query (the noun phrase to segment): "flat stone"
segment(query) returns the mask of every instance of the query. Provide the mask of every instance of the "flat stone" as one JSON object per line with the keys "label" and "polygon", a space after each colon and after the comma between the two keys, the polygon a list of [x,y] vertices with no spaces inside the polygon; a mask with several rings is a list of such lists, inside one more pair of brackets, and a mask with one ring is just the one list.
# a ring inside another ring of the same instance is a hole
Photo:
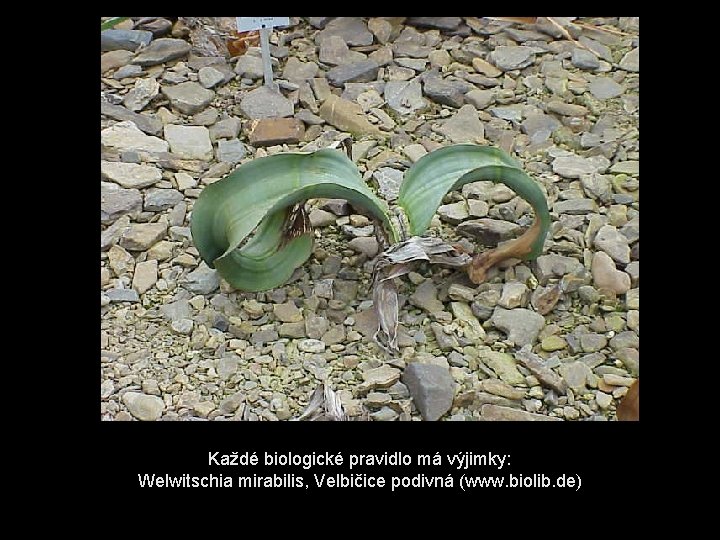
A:
{"label": "flat stone", "polygon": [[217,160],[221,162],[233,164],[239,163],[246,155],[247,151],[244,144],[238,139],[233,139],[227,140],[223,139],[217,142]]}
{"label": "flat stone", "polygon": [[580,198],[578,199],[570,199],[562,201],[557,201],[553,206],[553,211],[558,214],[581,215],[592,213],[597,211],[597,204],[591,199]]}
{"label": "flat stone", "polygon": [[481,418],[486,421],[563,421],[557,417],[553,417],[536,413],[532,413],[518,409],[509,407],[491,404],[483,404],[481,407]]}
{"label": "flat stone", "polygon": [[120,276],[126,273],[133,271],[135,266],[135,259],[133,256],[120,246],[113,245],[108,252],[108,263],[113,272],[116,276]]}
{"label": "flat stone", "polygon": [[609,202],[611,199],[612,191],[611,176],[594,173],[592,174],[584,175],[580,177],[581,184],[584,191],[587,195],[604,203]]}
{"label": "flat stone", "polygon": [[136,392],[125,392],[122,397],[123,402],[133,416],[139,420],[144,421],[154,421],[159,419],[164,411],[165,405],[163,400],[159,397]]}
{"label": "flat stone", "polygon": [[503,72],[492,64],[481,58],[476,57],[472,59],[472,65],[476,72],[480,73],[488,77],[492,78],[499,77]]}
{"label": "flat stone", "polygon": [[567,385],[564,380],[559,377],[554,371],[547,366],[540,356],[532,353],[530,345],[522,347],[516,354],[515,358],[517,362],[524,366],[539,380],[541,384],[554,390],[558,393],[562,395],[566,394],[567,390]]}
{"label": "flat stone", "polygon": [[488,351],[482,354],[483,363],[487,365],[501,380],[510,385],[515,385],[524,384],[525,380],[522,374],[517,370],[516,361],[510,354],[493,351]]}
{"label": "flat stone", "polygon": [[496,67],[503,71],[507,71],[521,69],[528,66],[533,63],[535,54],[532,48],[523,46],[498,46],[490,53],[489,57]]}
{"label": "flat stone", "polygon": [[119,50],[136,51],[139,47],[148,45],[151,41],[153,36],[151,32],[142,30],[114,29],[109,29],[101,32],[101,52]]}
{"label": "flat stone", "polygon": [[136,112],[141,110],[159,93],[160,85],[155,79],[151,78],[137,79],[134,86],[123,98],[123,105],[131,111]]}
{"label": "flat stone", "polygon": [[593,376],[591,369],[583,361],[567,362],[560,365],[559,370],[560,374],[567,385],[571,389],[576,393],[584,394],[587,390],[586,385],[587,379]]}
{"label": "flat stone", "polygon": [[267,329],[254,332],[251,337],[251,342],[253,345],[257,345],[261,346],[267,343],[277,341],[279,335],[277,331],[273,329]]}
{"label": "flat stone", "polygon": [[403,148],[403,153],[414,163],[424,156],[428,153],[426,149],[418,143],[408,145]]}
{"label": "flat stone", "polygon": [[[314,62],[304,62],[293,56],[291,56],[287,61],[282,74],[284,79],[297,84],[304,82],[317,76],[319,69],[318,65]],[[318,95],[318,99],[321,99]]]}
{"label": "flat stone", "polygon": [[305,321],[299,321],[301,322],[289,323],[283,323],[278,326],[278,333],[280,337],[287,337],[297,339],[306,337]]}
{"label": "flat stone", "polygon": [[241,127],[241,120],[236,117],[228,117],[220,120],[213,124],[209,129],[211,141],[216,141],[223,138],[233,139],[238,137]]}
{"label": "flat stone", "polygon": [[639,339],[638,335],[634,332],[630,331],[624,331],[615,335],[610,341],[610,345],[615,351],[622,349],[628,348],[639,349]]}
{"label": "flat stone", "polygon": [[207,89],[211,89],[219,85],[225,81],[225,73],[211,66],[205,66],[198,71],[198,80],[203,87]]}
{"label": "flat stone", "polygon": [[162,122],[153,117],[143,114],[139,114],[131,111],[121,105],[114,105],[101,100],[101,114],[110,118],[120,121],[128,121],[132,123],[141,131],[151,135],[158,135],[162,134],[163,126]]}
{"label": "flat stone", "polygon": [[114,184],[101,182],[101,223],[108,224],[113,222],[122,216],[128,214],[134,217],[142,210],[142,194],[136,189],[123,189]]}
{"label": "flat stone", "polygon": [[456,384],[448,369],[436,365],[414,362],[406,367],[402,375],[402,381],[407,387],[415,405],[425,421],[437,421],[451,409],[455,394]]}
{"label": "flat stone", "polygon": [[375,257],[380,249],[376,238],[372,237],[358,237],[360,238],[355,238],[348,243],[348,247],[353,250],[363,254],[370,258]]}
{"label": "flat stone", "polygon": [[393,28],[391,23],[387,20],[383,18],[370,18],[368,21],[368,28],[373,34],[379,43],[386,44],[389,40],[391,36]]}
{"label": "flat stone", "polygon": [[205,262],[201,262],[197,269],[187,274],[185,278],[181,283],[182,287],[195,294],[207,295],[218,289],[220,283],[220,279],[216,270],[210,269]]}
{"label": "flat stone", "polygon": [[404,176],[402,171],[388,167],[381,167],[373,173],[373,177],[376,181],[378,185],[378,189],[381,195],[389,202],[396,200],[398,196],[400,187]]}
{"label": "flat stone", "polygon": [[335,223],[337,218],[334,214],[318,208],[315,208],[310,212],[309,217],[311,226],[316,227],[324,227]]}
{"label": "flat stone", "polygon": [[332,125],[341,130],[350,132],[356,136],[369,135],[384,137],[382,132],[368,121],[360,106],[352,102],[331,94],[325,101],[319,110],[319,116]]}
{"label": "flat stone", "polygon": [[334,86],[340,87],[349,82],[367,82],[374,81],[378,74],[379,64],[370,59],[337,66],[329,70],[326,74],[327,80]]}
{"label": "flat stone", "polygon": [[194,322],[190,319],[185,318],[171,321],[171,329],[176,333],[180,335],[190,335],[192,332],[194,326]]}
{"label": "flat stone", "polygon": [[170,100],[171,105],[181,112],[188,115],[192,115],[201,111],[211,103],[215,96],[214,92],[205,88],[196,82],[190,81],[171,86],[162,86],[162,93]]}
{"label": "flat stone", "polygon": [[436,322],[432,322],[430,326],[438,346],[443,351],[450,351],[460,346],[455,336],[446,332],[440,324]]}
{"label": "flat stone", "polygon": [[617,269],[614,262],[611,257],[604,252],[597,252],[593,255],[592,266],[592,274],[595,287],[599,289],[609,289],[613,291],[617,294],[624,294],[631,288],[631,280],[629,275]]}
{"label": "flat stone", "polygon": [[633,160],[629,160],[616,163],[610,168],[610,172],[616,174],[626,174],[634,176],[639,174],[639,161]]}
{"label": "flat stone", "polygon": [[257,121],[249,136],[250,144],[257,147],[262,147],[283,144],[295,144],[301,141],[305,133],[305,129],[302,121],[296,118],[270,118]]}
{"label": "flat stone", "polygon": [[373,390],[379,388],[387,388],[398,382],[401,373],[399,369],[384,365],[380,367],[367,370],[362,373],[364,381],[362,385],[361,385],[363,389]]}
{"label": "flat stone", "polygon": [[563,177],[572,179],[579,178],[583,175],[597,172],[602,173],[609,167],[609,161],[603,156],[595,156],[588,158],[584,158],[577,156],[562,156],[556,158],[553,162],[552,166],[553,172]]}
{"label": "flat stone", "polygon": [[592,333],[586,334],[581,334],[579,339],[582,350],[586,353],[590,353],[597,352],[603,349],[607,344],[607,339],[604,335],[600,334]]}
{"label": "flat stone", "polygon": [[437,212],[442,220],[452,224],[458,224],[469,217],[468,205],[463,201],[445,205],[438,206]]}
{"label": "flat stone", "polygon": [[410,298],[410,302],[431,314],[437,312],[444,311],[444,304],[438,300],[436,287],[430,279],[420,284]]}
{"label": "flat stone", "polygon": [[264,85],[251,91],[243,97],[240,107],[243,113],[250,119],[255,119],[293,116],[294,108],[292,102],[279,93]]}
{"label": "flat stone", "polygon": [[318,33],[316,37],[316,43],[321,44],[324,39],[333,36],[339,36],[348,46],[364,46],[373,44],[373,34],[369,31],[367,26],[363,19],[358,17],[337,17],[328,23],[323,30]]}
{"label": "flat stone", "polygon": [[446,136],[451,141],[455,143],[464,143],[462,142],[476,143],[484,141],[484,127],[478,116],[477,110],[471,104],[467,104],[462,106],[454,116],[443,124],[438,130],[442,134]]}
{"label": "flat stone", "polygon": [[262,79],[264,75],[264,70],[262,57],[246,54],[239,57],[237,60],[234,70],[240,77],[248,78],[253,80]]}
{"label": "flat stone", "polygon": [[310,338],[300,340],[297,345],[299,350],[303,352],[312,353],[321,353],[325,351],[326,345],[323,341],[315,339],[308,339]]}
{"label": "flat stone", "polygon": [[595,247],[606,253],[616,262],[627,265],[630,261],[630,249],[627,238],[622,234],[612,225],[605,225],[598,230],[594,240]]}
{"label": "flat stone", "polygon": [[350,50],[343,38],[337,35],[331,35],[322,40],[319,46],[319,59],[322,63],[332,65],[339,65],[362,61],[366,59],[365,55],[359,52]]}
{"label": "flat stone", "polygon": [[158,263],[155,259],[137,263],[133,277],[132,286],[139,294],[143,294],[156,284],[158,277]]}
{"label": "flat stone", "polygon": [[494,326],[507,334],[509,340],[513,342],[519,347],[529,344],[531,345],[535,342],[540,331],[545,326],[545,321],[544,317],[533,311],[522,308],[517,308],[510,311],[500,307],[496,307],[490,320]]}
{"label": "flat stone", "polygon": [[547,110],[556,114],[563,116],[584,116],[588,114],[588,110],[585,106],[556,101],[547,102]]}
{"label": "flat stone", "polygon": [[145,192],[143,210],[153,212],[163,211],[173,207],[185,199],[182,193],[174,189],[165,189],[151,188]]}
{"label": "flat stone", "polygon": [[584,268],[583,264],[577,259],[570,257],[553,254],[540,255],[535,262],[535,274],[538,280],[541,285],[546,285],[551,278],[561,278],[566,275],[581,272]]}
{"label": "flat stone", "polygon": [[553,116],[542,113],[533,113],[528,115],[521,125],[522,131],[531,137],[531,142],[535,144],[543,142],[549,138],[553,132],[560,128],[562,124]]}
{"label": "flat stone", "polygon": [[635,72],[639,72],[639,46],[625,54],[619,63],[620,68],[626,71]]}
{"label": "flat stone", "polygon": [[458,225],[456,230],[460,234],[477,240],[480,244],[488,246],[495,246],[500,242],[515,238],[522,229],[519,225],[510,222],[488,218],[482,218],[478,219],[465,221]]}
{"label": "flat stone", "polygon": [[125,50],[112,50],[101,55],[101,73],[103,74],[110,70],[120,68],[130,63],[134,55],[132,52]]}
{"label": "flat stone", "polygon": [[461,17],[409,17],[405,24],[426,28],[430,28],[449,31],[457,29],[462,22]]}
{"label": "flat stone", "polygon": [[113,79],[118,80],[129,78],[133,78],[140,77],[143,73],[143,69],[141,66],[133,65],[125,65],[119,68],[113,75]]}
{"label": "flat stone", "polygon": [[287,303],[273,305],[273,313],[277,319],[283,322],[299,322],[303,321],[302,311],[296,306],[294,302],[285,302]]}
{"label": "flat stone", "polygon": [[167,152],[169,146],[167,142],[157,137],[146,135],[131,121],[122,121],[101,131],[101,141],[102,145],[108,148],[117,150],[119,152],[131,151],[158,152]]}
{"label": "flat stone", "polygon": [[593,52],[578,47],[572,50],[571,61],[572,65],[580,69],[587,70],[597,70],[600,66],[600,62],[597,56]]}
{"label": "flat stone", "polygon": [[622,85],[621,85],[611,78],[607,77],[596,77],[589,84],[588,88],[594,97],[602,100],[614,98],[622,94],[624,90]]}
{"label": "flat stone", "polygon": [[527,305],[529,290],[524,283],[514,282],[508,282],[503,285],[502,293],[498,303],[499,306],[507,309],[513,309]]}
{"label": "flat stone", "polygon": [[130,251],[144,251],[148,249],[153,245],[164,237],[167,231],[167,226],[163,223],[137,223],[129,226],[120,239],[120,245]]}
{"label": "flat stone", "polygon": [[458,283],[454,283],[449,286],[447,293],[449,298],[456,301],[472,302],[475,296],[475,289],[462,285]]}
{"label": "flat stone", "polygon": [[213,156],[212,146],[207,128],[203,126],[198,126],[176,125],[169,124],[164,127],[165,140],[169,143],[172,152],[182,158],[191,159],[210,160]]}
{"label": "flat stone", "polygon": [[149,165],[143,165],[132,163],[101,161],[101,174],[102,178],[116,183],[125,188],[142,188],[150,186],[162,180],[162,172],[159,168]]}
{"label": "flat stone", "polygon": [[409,81],[388,81],[385,86],[384,91],[384,97],[387,103],[393,110],[402,115],[408,115],[427,107],[427,102],[422,96],[422,87],[420,81],[416,79]]}
{"label": "flat stone", "polygon": [[476,109],[481,110],[486,108],[495,102],[495,98],[496,92],[490,90],[474,89],[464,95],[464,100],[475,107]]}
{"label": "flat stone", "polygon": [[135,290],[131,289],[121,289],[115,288],[104,291],[109,302],[115,303],[122,302],[139,302],[140,300],[138,294]]}
{"label": "flat stone", "polygon": [[187,41],[181,39],[165,38],[155,40],[147,47],[138,54],[133,61],[133,64],[144,66],[150,66],[159,64],[184,57],[190,52],[191,46]]}
{"label": "flat stone", "polygon": [[437,103],[457,108],[461,107],[465,101],[463,89],[464,85],[445,80],[438,76],[426,78],[423,85],[424,93],[430,99]]}

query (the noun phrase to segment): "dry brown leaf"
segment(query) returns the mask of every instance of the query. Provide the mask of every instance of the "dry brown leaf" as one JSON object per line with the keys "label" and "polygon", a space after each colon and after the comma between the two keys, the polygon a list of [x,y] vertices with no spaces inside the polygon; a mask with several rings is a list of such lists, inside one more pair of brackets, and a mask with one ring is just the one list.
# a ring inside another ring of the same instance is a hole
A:
{"label": "dry brown leaf", "polygon": [[618,405],[617,408],[617,418],[621,421],[639,421],[639,377],[629,389],[627,393]]}

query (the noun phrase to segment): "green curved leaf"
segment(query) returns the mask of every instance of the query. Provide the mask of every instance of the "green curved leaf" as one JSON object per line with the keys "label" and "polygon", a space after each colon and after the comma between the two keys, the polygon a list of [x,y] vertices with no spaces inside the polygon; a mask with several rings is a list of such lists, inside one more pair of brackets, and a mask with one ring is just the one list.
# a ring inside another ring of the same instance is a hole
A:
{"label": "green curved leaf", "polygon": [[[305,261],[311,253],[312,239],[305,235],[283,243],[282,224],[288,207],[311,198],[344,198],[355,206],[363,208],[382,222],[394,242],[399,238],[389,219],[387,205],[372,192],[362,179],[354,163],[338,150],[323,149],[313,153],[286,153],[256,159],[242,165],[225,178],[206,187],[193,207],[191,229],[194,242],[203,260],[211,267],[216,267],[222,276],[236,288],[251,290],[265,290],[280,285],[289,278],[293,270]],[[254,230],[256,235],[245,242]]]}
{"label": "green curved leaf", "polygon": [[532,249],[524,258],[535,258],[541,253],[545,237],[550,225],[550,219],[546,199],[538,184],[523,172],[518,162],[499,149],[491,147],[468,144],[461,144],[447,147],[434,151],[421,158],[407,171],[399,192],[398,203],[404,210],[408,219],[411,235],[420,235],[424,233],[443,198],[448,192],[459,188],[468,183],[479,181],[490,181],[507,185],[532,206],[540,225],[540,232],[532,245]]}

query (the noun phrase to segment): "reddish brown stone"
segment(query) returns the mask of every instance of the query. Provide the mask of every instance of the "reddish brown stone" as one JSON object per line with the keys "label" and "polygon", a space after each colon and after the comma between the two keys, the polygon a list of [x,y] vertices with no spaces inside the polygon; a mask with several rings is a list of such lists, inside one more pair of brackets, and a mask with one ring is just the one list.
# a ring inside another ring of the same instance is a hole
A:
{"label": "reddish brown stone", "polygon": [[302,121],[295,118],[270,118],[258,120],[251,132],[249,138],[252,145],[258,147],[270,146],[287,143],[290,144],[298,143],[304,135],[305,129]]}

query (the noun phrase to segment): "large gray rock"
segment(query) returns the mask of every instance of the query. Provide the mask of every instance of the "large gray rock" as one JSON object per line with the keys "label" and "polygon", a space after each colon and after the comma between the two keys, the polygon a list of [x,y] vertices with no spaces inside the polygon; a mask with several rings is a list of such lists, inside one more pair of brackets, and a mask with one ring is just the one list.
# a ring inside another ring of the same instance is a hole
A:
{"label": "large gray rock", "polygon": [[602,100],[614,98],[622,94],[624,90],[621,85],[611,78],[607,77],[597,77],[591,81],[588,87],[594,97]]}
{"label": "large gray rock", "polygon": [[631,279],[628,274],[617,269],[614,262],[610,256],[604,252],[600,251],[593,255],[591,270],[595,287],[599,289],[608,289],[613,291],[617,294],[624,294],[631,288]]}
{"label": "large gray rock", "polygon": [[565,275],[580,272],[584,268],[582,263],[577,259],[570,257],[553,254],[540,255],[535,262],[535,273],[538,280],[541,285],[546,285],[551,278],[561,278]]}
{"label": "large gray rock", "polygon": [[162,171],[157,167],[150,165],[144,165],[132,163],[101,161],[101,178],[117,183],[124,188],[136,188],[138,189],[148,187],[162,180]]}
{"label": "large gray rock", "polygon": [[184,197],[182,193],[174,189],[164,189],[152,188],[146,191],[144,199],[144,210],[147,211],[156,212],[166,210],[173,207],[178,203],[184,200]]}
{"label": "large gray rock", "polygon": [[503,71],[507,71],[519,69],[529,66],[533,62],[535,55],[534,51],[530,47],[520,46],[498,46],[490,53],[489,57],[493,64]]}
{"label": "large gray rock", "polygon": [[121,105],[114,105],[101,100],[101,114],[113,119],[120,121],[129,121],[135,124],[141,131],[151,135],[161,135],[163,127],[162,122],[151,116],[143,114],[139,114],[131,111]]}
{"label": "large gray rock", "polygon": [[350,50],[345,41],[339,36],[335,35],[331,35],[322,40],[319,47],[319,59],[322,63],[335,66],[345,64],[362,61],[366,59],[365,55],[359,52]]}
{"label": "large gray rock", "polygon": [[373,44],[373,35],[368,29],[366,24],[361,17],[337,17],[328,23],[322,31],[317,34],[316,43],[320,44],[326,38],[332,36],[338,36],[344,40],[349,46],[364,46]]}
{"label": "large gray rock", "polygon": [[252,79],[261,79],[264,75],[264,70],[262,58],[252,55],[246,54],[239,57],[234,70],[240,77],[244,77]]}
{"label": "large gray rock", "polygon": [[410,301],[415,305],[423,309],[432,314],[444,310],[444,304],[437,299],[437,289],[431,280],[426,280],[418,286],[416,290],[410,298]]}
{"label": "large gray rock", "polygon": [[406,22],[406,24],[419,27],[443,30],[456,30],[463,20],[459,17],[410,17]]}
{"label": "large gray rock", "polygon": [[159,93],[160,85],[155,79],[150,77],[150,78],[137,79],[134,86],[125,96],[123,100],[124,106],[131,111],[136,112],[141,110]]}
{"label": "large gray rock", "polygon": [[246,149],[244,144],[238,139],[224,140],[225,139],[218,141],[217,157],[218,161],[234,164],[239,162],[246,156]]}
{"label": "large gray rock", "polygon": [[388,167],[381,167],[373,173],[373,178],[377,181],[380,194],[388,201],[393,201],[397,199],[402,181],[404,176],[402,171]]}
{"label": "large gray rock", "polygon": [[486,421],[562,421],[560,418],[547,416],[542,414],[532,413],[514,408],[491,404],[484,404],[481,408],[481,418]]}
{"label": "large gray rock", "polygon": [[155,40],[146,48],[137,55],[132,63],[143,66],[150,66],[159,64],[184,57],[190,52],[191,47],[189,43],[181,39],[165,38]]}
{"label": "large gray rock", "polygon": [[522,131],[530,136],[532,143],[536,144],[547,140],[553,132],[560,128],[562,124],[554,117],[550,115],[542,113],[533,113],[528,115],[521,125]]}
{"label": "large gray rock", "polygon": [[456,81],[447,81],[438,76],[433,76],[425,78],[423,87],[425,95],[432,100],[437,103],[457,108],[460,108],[464,102],[464,85]]}
{"label": "large gray rock", "polygon": [[334,86],[340,87],[349,82],[369,82],[376,79],[379,67],[379,64],[372,60],[362,60],[362,61],[339,65],[329,70],[326,74],[327,80]]}
{"label": "large gray rock", "polygon": [[384,136],[381,131],[370,123],[359,105],[350,101],[331,94],[325,101],[319,110],[319,116],[332,125],[344,131],[347,131],[357,136],[367,135]]}
{"label": "large gray rock", "polygon": [[159,396],[148,395],[137,392],[125,392],[122,398],[125,405],[133,416],[139,420],[146,421],[154,421],[160,418],[165,407],[163,400]]}
{"label": "large gray rock", "polygon": [[594,239],[594,245],[598,248],[606,253],[616,262],[627,265],[630,261],[630,249],[627,238],[622,234],[612,225],[605,225],[599,229]]}
{"label": "large gray rock", "polygon": [[466,104],[460,108],[456,114],[446,122],[437,130],[454,143],[475,143],[484,141],[484,127],[478,116],[477,110],[471,104]]}
{"label": "large gray rock", "polygon": [[501,242],[515,238],[521,232],[521,227],[514,223],[506,221],[487,218],[478,219],[465,221],[457,227],[457,232],[462,235],[475,239],[483,245],[490,246],[494,246]]}
{"label": "large gray rock", "polygon": [[313,78],[317,75],[319,68],[315,62],[303,62],[292,55],[287,61],[283,71],[283,78],[284,78],[294,83],[299,83]]}
{"label": "large gray rock", "polygon": [[494,326],[506,333],[509,340],[515,343],[518,348],[528,344],[530,345],[534,344],[540,331],[545,326],[545,321],[544,317],[537,313],[528,309],[520,308],[508,310],[498,307],[496,307],[490,320]]}
{"label": "large gray rock", "polygon": [[284,117],[292,116],[294,111],[292,102],[276,91],[264,85],[253,90],[244,96],[241,102],[240,107],[242,111],[248,118],[253,119]]}
{"label": "large gray rock", "polygon": [[120,245],[130,251],[144,251],[148,249],[164,237],[167,231],[167,225],[163,223],[137,223],[129,226],[120,239]]}
{"label": "large gray rock", "polygon": [[101,131],[101,142],[103,146],[122,152],[129,151],[164,152],[168,151],[168,143],[157,137],[146,135],[131,121],[122,121]]}
{"label": "large gray rock", "polygon": [[138,30],[109,29],[101,32],[101,49],[103,52],[108,51],[120,50],[135,51],[141,46],[146,46],[152,41],[152,33],[148,31]]}
{"label": "large gray rock", "polygon": [[438,421],[442,416],[450,410],[454,398],[456,385],[448,369],[435,365],[415,362],[408,365],[405,369],[402,376],[402,382],[407,386],[415,405],[425,421]]}
{"label": "large gray rock", "polygon": [[593,156],[588,158],[584,158],[579,156],[560,156],[554,160],[552,166],[553,172],[563,177],[572,179],[579,178],[583,175],[597,172],[602,173],[606,171],[610,164],[608,160],[603,156]]}
{"label": "large gray rock", "polygon": [[201,111],[209,105],[215,97],[215,93],[211,90],[205,88],[197,82],[189,81],[172,86],[163,86],[162,91],[170,101],[171,105],[181,112],[188,115],[192,115]]}
{"label": "large gray rock", "polygon": [[138,214],[142,209],[142,196],[137,189],[123,189],[114,184],[105,182],[101,182],[101,223],[106,224],[112,223],[121,216],[127,214],[134,216]]}
{"label": "large gray rock", "polygon": [[212,146],[207,128],[203,126],[193,126],[169,124],[164,127],[165,139],[169,144],[172,152],[180,157],[187,159],[211,160],[213,156]]}
{"label": "large gray rock", "polygon": [[571,62],[574,66],[584,70],[597,70],[600,66],[600,62],[597,56],[593,52],[578,47],[572,50]]}
{"label": "large gray rock", "polygon": [[619,64],[619,68],[632,72],[639,72],[639,46],[624,55]]}
{"label": "large gray rock", "polygon": [[197,269],[187,274],[186,278],[181,284],[184,288],[193,293],[206,295],[211,293],[219,287],[220,280],[216,270],[210,269],[203,261]]}
{"label": "large gray rock", "polygon": [[427,102],[422,96],[422,89],[420,81],[416,79],[409,81],[388,81],[385,86],[384,91],[384,97],[387,103],[392,109],[400,114],[405,115],[411,114],[423,108],[427,107]]}

